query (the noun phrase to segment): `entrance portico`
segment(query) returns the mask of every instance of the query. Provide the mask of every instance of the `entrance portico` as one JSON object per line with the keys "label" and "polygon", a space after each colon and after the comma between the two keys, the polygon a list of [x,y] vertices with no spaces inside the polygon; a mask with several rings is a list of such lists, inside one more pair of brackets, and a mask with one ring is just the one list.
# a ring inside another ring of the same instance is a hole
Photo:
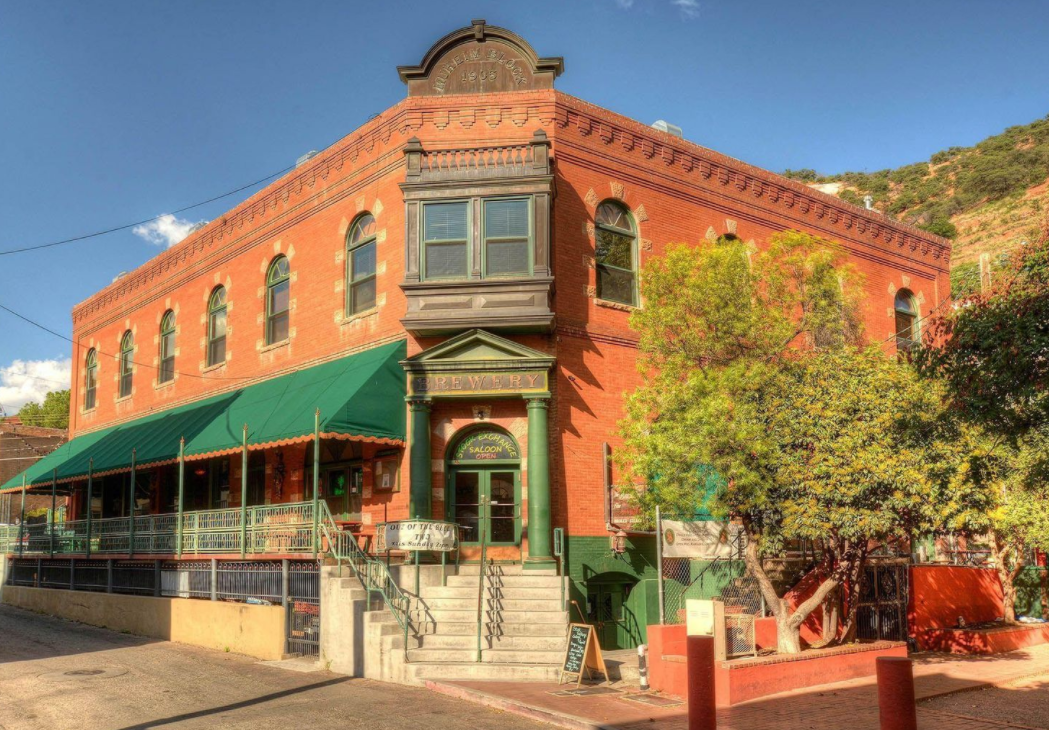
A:
{"label": "entrance portico", "polygon": [[[555,359],[544,353],[482,330],[471,330],[401,362],[408,375],[407,397],[410,411],[410,516],[442,518],[458,521],[465,528],[464,545],[480,542],[482,528],[489,544],[520,547],[526,541],[525,568],[546,569],[554,567],[552,548],[548,413],[550,371]],[[491,412],[493,401],[525,401],[521,420],[526,419],[524,491],[513,436],[482,424]],[[470,404],[475,423],[454,432],[448,440],[449,451],[436,458],[432,451],[433,410],[446,403]],[[435,467],[444,472],[443,490],[434,490],[433,475]],[[445,507],[443,515],[434,514],[435,492]],[[527,493],[527,513],[522,513],[522,490]],[[487,522],[484,528],[477,524],[479,517]]]}

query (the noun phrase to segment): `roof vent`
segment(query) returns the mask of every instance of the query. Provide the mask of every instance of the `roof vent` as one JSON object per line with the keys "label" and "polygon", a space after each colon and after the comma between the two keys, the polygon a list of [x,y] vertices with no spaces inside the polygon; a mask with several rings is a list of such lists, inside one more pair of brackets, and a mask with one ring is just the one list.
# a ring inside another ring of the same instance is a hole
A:
{"label": "roof vent", "polygon": [[682,128],[674,124],[672,124],[664,120],[658,120],[652,124],[651,127],[679,138],[683,138],[683,133]]}
{"label": "roof vent", "polygon": [[318,150],[311,150],[298,158],[296,161],[296,167],[300,166],[307,162],[318,154]]}
{"label": "roof vent", "polygon": [[128,272],[126,271],[121,271],[113,278],[111,283],[114,283],[120,280],[126,276]]}

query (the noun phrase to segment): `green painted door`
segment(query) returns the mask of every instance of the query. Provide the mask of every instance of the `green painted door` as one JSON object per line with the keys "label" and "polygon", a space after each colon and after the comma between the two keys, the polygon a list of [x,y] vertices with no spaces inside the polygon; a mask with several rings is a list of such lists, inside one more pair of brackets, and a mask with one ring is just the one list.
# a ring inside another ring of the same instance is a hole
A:
{"label": "green painted door", "polygon": [[456,468],[450,472],[451,486],[447,511],[449,519],[459,524],[463,529],[463,543],[468,544],[480,544],[479,533],[482,515],[486,543],[492,545],[517,545],[520,540],[520,474],[518,468],[494,467],[490,468]]}
{"label": "green painted door", "polygon": [[618,582],[589,584],[588,589],[588,621],[594,626],[602,648],[608,650],[633,648],[633,642],[624,610],[624,602],[626,591],[626,584]]}

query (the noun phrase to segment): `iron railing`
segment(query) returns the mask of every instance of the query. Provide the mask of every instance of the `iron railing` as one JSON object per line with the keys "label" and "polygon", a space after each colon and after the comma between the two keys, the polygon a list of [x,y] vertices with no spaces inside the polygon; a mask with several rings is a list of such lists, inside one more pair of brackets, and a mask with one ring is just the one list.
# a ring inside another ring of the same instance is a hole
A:
{"label": "iron railing", "polygon": [[[182,515],[181,552],[179,548],[179,517],[177,513],[135,516],[133,532],[129,517],[97,519],[34,524],[0,526],[0,552],[21,555],[176,555],[228,555],[242,552],[241,509],[236,508],[187,512]],[[244,555],[261,555],[304,554],[313,552],[313,502],[300,502],[287,504],[249,507],[245,510]],[[135,544],[131,548],[132,533]]]}

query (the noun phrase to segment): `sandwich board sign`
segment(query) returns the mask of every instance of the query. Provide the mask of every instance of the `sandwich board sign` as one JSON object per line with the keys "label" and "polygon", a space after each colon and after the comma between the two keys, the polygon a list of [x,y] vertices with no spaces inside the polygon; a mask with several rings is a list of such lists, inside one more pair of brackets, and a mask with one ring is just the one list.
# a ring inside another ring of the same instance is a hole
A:
{"label": "sandwich board sign", "polygon": [[598,672],[604,676],[605,681],[609,681],[607,669],[602,656],[600,646],[592,626],[588,624],[569,624],[566,649],[558,684],[562,684],[567,676],[570,680],[574,675],[578,688],[581,684],[584,673],[588,679]]}

